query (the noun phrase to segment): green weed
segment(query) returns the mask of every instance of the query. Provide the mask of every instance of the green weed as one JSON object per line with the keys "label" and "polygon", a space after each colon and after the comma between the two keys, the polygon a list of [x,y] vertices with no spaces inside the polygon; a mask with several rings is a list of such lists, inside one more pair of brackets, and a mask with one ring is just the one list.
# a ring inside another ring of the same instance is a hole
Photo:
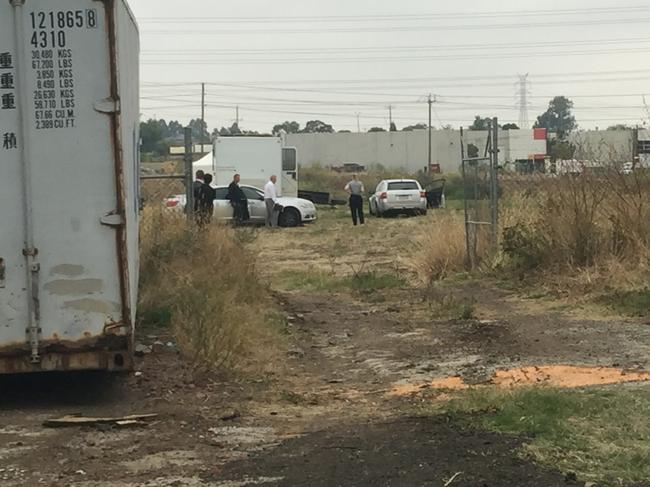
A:
{"label": "green weed", "polygon": [[437,414],[445,414],[472,427],[503,433],[529,436],[530,440],[522,447],[521,454],[531,458],[541,464],[567,472],[575,472],[581,480],[619,484],[632,482],[645,481],[650,477],[650,423],[647,419],[650,414],[650,387],[615,386],[607,388],[583,390],[560,390],[548,388],[532,388],[509,390],[490,388],[477,388],[461,393],[448,403],[438,403],[432,410]]}
{"label": "green weed", "polygon": [[321,271],[311,270],[306,271],[286,271],[280,276],[279,283],[282,288],[289,291],[295,291],[300,290],[314,292],[341,292],[350,290],[362,293],[368,293],[384,289],[392,289],[401,288],[406,286],[406,282],[403,278],[393,275],[370,272],[364,272],[342,277]]}
{"label": "green weed", "polygon": [[647,287],[641,290],[627,291],[616,291],[606,295],[599,297],[596,301],[622,314],[632,316],[645,316],[649,314],[650,310],[650,289]]}

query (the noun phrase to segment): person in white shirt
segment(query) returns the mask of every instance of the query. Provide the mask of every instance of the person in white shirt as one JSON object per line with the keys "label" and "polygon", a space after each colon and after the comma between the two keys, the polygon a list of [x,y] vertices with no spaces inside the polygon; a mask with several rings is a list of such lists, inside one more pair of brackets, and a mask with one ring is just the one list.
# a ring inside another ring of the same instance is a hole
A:
{"label": "person in white shirt", "polygon": [[264,195],[266,207],[266,227],[277,228],[278,226],[278,221],[280,212],[277,203],[278,198],[276,185],[277,179],[276,175],[272,175],[264,187]]}

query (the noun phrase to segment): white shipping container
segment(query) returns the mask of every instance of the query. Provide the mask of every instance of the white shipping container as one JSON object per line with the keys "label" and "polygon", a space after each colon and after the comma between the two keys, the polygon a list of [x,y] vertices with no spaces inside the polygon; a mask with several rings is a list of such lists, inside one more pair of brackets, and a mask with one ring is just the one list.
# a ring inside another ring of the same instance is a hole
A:
{"label": "white shipping container", "polygon": [[122,370],[130,367],[138,281],[139,39],[137,25],[126,3],[120,0],[6,0],[0,3],[0,373],[85,369]]}
{"label": "white shipping container", "polygon": [[[263,188],[272,175],[276,175],[278,179],[276,186],[280,195],[288,197],[297,197],[298,187],[298,173],[296,153],[296,149],[292,147],[285,147],[283,137],[217,137],[213,144],[213,171],[216,185],[229,185],[232,181],[235,174],[241,174],[241,184]],[[195,165],[195,169],[205,169],[200,165]]]}

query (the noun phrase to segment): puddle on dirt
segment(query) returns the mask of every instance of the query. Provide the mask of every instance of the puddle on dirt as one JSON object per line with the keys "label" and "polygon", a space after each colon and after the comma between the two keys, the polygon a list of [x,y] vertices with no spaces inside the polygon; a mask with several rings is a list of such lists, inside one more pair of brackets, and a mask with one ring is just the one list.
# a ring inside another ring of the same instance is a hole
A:
{"label": "puddle on dirt", "polygon": [[[637,372],[605,367],[586,367],[560,365],[534,366],[505,370],[497,370],[489,381],[482,386],[513,387],[530,386],[539,385],[562,388],[576,388],[590,386],[650,381],[650,372],[641,371]],[[395,396],[404,396],[418,393],[426,389],[451,390],[464,390],[470,387],[461,377],[455,376],[436,380],[423,384],[401,384],[394,387],[388,395]]]}

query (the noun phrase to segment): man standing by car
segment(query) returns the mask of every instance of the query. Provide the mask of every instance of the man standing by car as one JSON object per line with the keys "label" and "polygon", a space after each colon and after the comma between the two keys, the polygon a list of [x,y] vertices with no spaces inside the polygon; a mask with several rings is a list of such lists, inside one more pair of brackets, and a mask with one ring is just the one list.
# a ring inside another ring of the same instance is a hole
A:
{"label": "man standing by car", "polygon": [[246,196],[240,187],[239,184],[241,178],[239,174],[235,174],[233,180],[228,188],[228,192],[226,199],[230,201],[230,203],[233,208],[233,215],[235,225],[240,225],[249,219],[248,206],[248,202]]}
{"label": "man standing by car", "polygon": [[198,170],[195,175],[195,179],[193,183],[193,207],[194,205],[193,212],[197,219],[199,218],[199,211],[200,211],[198,202],[199,194],[200,190],[204,184],[204,177],[205,175],[203,170]]}
{"label": "man standing by car", "polygon": [[278,228],[278,222],[280,209],[277,203],[278,198],[276,185],[277,179],[276,175],[272,175],[264,187],[264,196],[266,208],[266,227],[274,228]]}
{"label": "man standing by car", "polygon": [[216,198],[216,190],[211,185],[213,179],[211,174],[204,174],[204,183],[199,187],[197,196],[198,212],[198,223],[200,227],[203,227],[211,222],[214,211],[214,202]]}
{"label": "man standing by car", "polygon": [[363,194],[366,192],[363,184],[358,178],[357,174],[353,174],[353,178],[345,187],[345,191],[347,191],[350,196],[349,203],[352,215],[353,224],[357,227],[357,220],[362,226],[365,222],[365,219],[363,209]]}

